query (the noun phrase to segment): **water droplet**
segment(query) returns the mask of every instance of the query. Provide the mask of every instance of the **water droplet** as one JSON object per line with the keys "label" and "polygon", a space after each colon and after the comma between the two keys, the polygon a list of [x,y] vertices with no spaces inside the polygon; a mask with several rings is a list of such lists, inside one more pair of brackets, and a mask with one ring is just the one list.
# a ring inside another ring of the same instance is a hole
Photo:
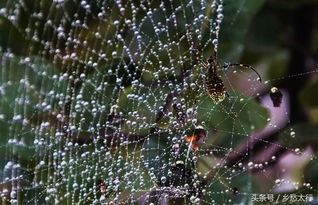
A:
{"label": "water droplet", "polygon": [[291,130],[290,135],[292,138],[295,138],[296,134],[293,130],[292,132]]}
{"label": "water droplet", "polygon": [[161,182],[164,183],[167,181],[167,178],[164,176],[161,177]]}

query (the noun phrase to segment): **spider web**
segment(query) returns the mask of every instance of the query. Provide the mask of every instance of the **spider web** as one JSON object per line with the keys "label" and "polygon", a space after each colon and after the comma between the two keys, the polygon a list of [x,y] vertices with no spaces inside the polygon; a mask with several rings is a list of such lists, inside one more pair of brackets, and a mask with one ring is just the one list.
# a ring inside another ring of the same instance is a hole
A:
{"label": "spider web", "polygon": [[[193,48],[197,48],[200,58],[205,60],[218,48],[219,34],[223,17],[223,0],[205,1],[82,1],[44,0],[31,2],[10,0],[1,3],[0,15],[1,33],[1,77],[0,98],[1,136],[2,171],[1,196],[3,202],[30,204],[54,203],[59,204],[134,204],[166,203],[170,200],[180,203],[209,204],[214,203],[228,203],[237,199],[232,193],[233,187],[248,181],[248,189],[240,189],[241,195],[250,197],[255,191],[248,172],[249,168],[264,169],[258,164],[251,164],[247,167],[238,162],[231,168],[223,165],[235,148],[249,136],[263,128],[270,119],[269,112],[256,101],[268,83],[261,83],[254,72],[247,69],[230,68],[219,71],[229,95],[223,102],[215,105],[207,94],[203,80],[207,70],[196,61],[193,55]],[[184,140],[192,134],[198,125],[204,127],[207,137],[199,142],[199,149],[195,150]],[[262,139],[265,144],[273,143]],[[269,126],[278,126],[269,122]]]}

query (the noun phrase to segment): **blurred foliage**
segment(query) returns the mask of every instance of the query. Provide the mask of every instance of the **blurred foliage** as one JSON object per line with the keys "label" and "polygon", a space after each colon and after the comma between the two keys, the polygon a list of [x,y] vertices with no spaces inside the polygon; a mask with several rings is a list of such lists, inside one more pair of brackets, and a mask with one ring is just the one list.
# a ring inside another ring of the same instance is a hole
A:
{"label": "blurred foliage", "polygon": [[303,149],[307,147],[306,146],[310,145],[310,147],[314,149],[317,153],[317,146],[318,130],[318,126],[303,122],[305,123],[300,123],[294,124],[285,129],[280,132],[280,139],[285,146],[291,148],[299,148]]}
{"label": "blurred foliage", "polygon": [[[2,156],[10,149],[12,159],[16,159],[24,166],[26,174],[31,177],[37,161],[44,160],[51,156],[42,157],[46,147],[39,151],[32,146],[34,137],[32,130],[43,119],[51,122],[49,129],[60,125],[54,120],[55,116],[38,107],[38,103],[47,102],[58,113],[66,109],[49,91],[53,88],[57,93],[66,95],[71,91],[66,88],[73,82],[76,94],[81,94],[84,101],[89,101],[97,86],[90,83],[105,81],[109,83],[108,87],[97,95],[98,104],[107,106],[106,110],[111,110],[111,104],[118,103],[119,109],[118,115],[128,121],[137,121],[131,112],[137,109],[139,122],[135,125],[125,123],[121,131],[125,134],[134,134],[143,137],[147,136],[147,140],[137,138],[136,142],[144,145],[133,147],[142,150],[142,156],[135,156],[134,160],[142,160],[146,171],[151,174],[143,176],[145,183],[134,179],[128,179],[136,184],[132,186],[149,190],[156,186],[175,186],[187,184],[193,188],[191,174],[197,168],[193,165],[197,156],[182,139],[193,133],[181,131],[163,120],[152,127],[142,126],[155,124],[156,111],[165,101],[169,88],[159,89],[151,84],[154,72],[159,71],[158,80],[174,79],[175,85],[181,83],[184,67],[177,62],[171,62],[169,58],[174,59],[181,55],[185,56],[183,65],[192,66],[190,54],[186,54],[189,48],[187,41],[181,41],[178,49],[168,41],[177,41],[186,34],[185,24],[191,24],[196,10],[200,10],[199,4],[194,4],[196,8],[188,11],[186,16],[178,15],[178,29],[171,29],[169,38],[164,32],[156,36],[150,20],[161,22],[166,20],[162,13],[157,13],[150,18],[143,10],[136,14],[136,22],[145,22],[141,28],[142,38],[144,53],[158,53],[160,57],[150,55],[149,60],[154,64],[149,64],[140,56],[132,56],[133,62],[129,61],[121,41],[107,42],[119,29],[125,43],[133,53],[139,49],[133,32],[124,26],[123,22],[119,22],[117,28],[114,21],[132,17],[132,11],[129,6],[122,14],[111,0],[104,9],[110,15],[103,17],[103,22],[97,17],[100,9],[97,1],[90,1],[91,11],[88,16],[78,1],[66,1],[65,7],[54,7],[52,0],[33,1],[22,1],[28,10],[21,9],[14,23],[0,14],[0,42],[1,52],[12,52],[15,57],[1,56],[1,85],[5,85],[1,90],[1,113],[7,117],[0,121],[0,145],[6,147],[0,151]],[[292,19],[295,11],[305,6],[317,7],[317,1],[313,0],[300,1],[224,0],[224,9],[217,56],[220,62],[251,62],[263,75],[265,80],[269,80],[269,86],[278,85],[290,75],[290,47],[299,47],[308,61],[317,66],[317,48],[304,48],[293,40]],[[257,101],[239,93],[229,93],[230,98],[215,106],[206,95],[198,100],[198,120],[209,133],[205,143],[200,141],[200,147],[207,148],[217,146],[228,149],[238,146],[246,140],[249,135],[264,128],[268,122],[269,114]],[[246,171],[240,173],[234,169],[226,168],[218,171],[208,184],[202,199],[208,201],[212,198],[217,204],[230,200],[234,203],[247,203],[251,198],[251,194],[259,191],[252,172]],[[279,137],[284,147],[305,149],[309,144],[316,151],[318,136],[318,122],[306,117],[305,122],[296,124],[292,121],[288,128],[281,130]],[[92,136],[95,131],[90,131],[91,125],[108,123],[107,112],[91,113],[89,107],[79,107],[84,111],[73,118],[72,123],[78,125],[77,135]],[[306,81],[297,95],[300,107],[290,107],[290,113],[300,109],[310,114],[318,109],[317,80]],[[87,41],[86,46],[69,45],[62,36],[59,42],[56,28],[63,24],[64,34],[70,33],[71,23],[75,18],[83,19],[84,15],[88,24],[79,28],[80,32],[79,39]],[[25,203],[36,196],[37,203],[43,203],[46,187],[40,186],[31,190],[24,190],[20,193]],[[306,167],[304,173],[304,179],[317,189],[318,176],[315,172],[318,165],[315,157]],[[87,159],[83,156],[83,163],[87,167],[96,167],[101,179],[109,179],[108,170],[103,170],[95,165],[101,162],[99,158]],[[115,168],[123,171],[117,175],[122,179],[126,173],[138,170],[132,165],[127,169],[125,163],[130,161],[128,156]],[[169,56],[153,44],[159,40],[171,50],[177,50]],[[216,157],[224,157],[228,153],[225,151],[218,155],[203,157],[202,162],[209,164]],[[164,1],[166,8],[179,6],[188,1]],[[48,52],[41,52],[46,50],[45,46],[60,50],[60,55],[54,57]],[[148,96],[146,104],[130,97],[132,94]],[[158,65],[167,67],[173,65],[175,68],[174,72],[161,72]],[[30,124],[26,125],[20,120],[11,121],[14,115],[22,115]],[[0,2],[2,8],[10,8],[19,1]],[[20,85],[22,78],[26,78],[33,87],[29,89]],[[21,145],[7,143],[12,135],[16,135]],[[85,145],[77,155],[96,149],[90,145]],[[299,75],[318,68],[308,65],[307,69],[299,68]],[[62,73],[69,74],[57,84],[54,76]],[[111,191],[124,190],[131,185],[123,183]],[[62,59],[68,53],[75,53],[78,59]],[[70,176],[67,185],[68,189],[76,181],[76,177]],[[75,166],[73,172],[84,172],[85,166]],[[132,88],[133,83],[148,85],[137,90]],[[140,63],[152,73],[140,73]],[[100,74],[107,71],[115,73],[106,79]],[[174,155],[173,147],[178,142],[180,154]],[[182,169],[176,168],[177,160],[186,163]],[[28,100],[29,104],[18,104],[21,97]],[[154,8],[161,7],[155,0],[149,7]],[[116,75],[125,79],[119,85],[116,81]],[[55,137],[53,132],[49,132],[48,143]],[[203,40],[210,37],[202,28]],[[231,111],[237,114],[229,117],[223,113]],[[98,67],[88,63],[99,59]],[[207,11],[206,15],[212,19],[216,15]],[[209,50],[202,54],[205,58],[213,52]],[[87,173],[83,178],[94,178],[92,173]],[[96,50],[105,54],[106,58],[98,56]],[[68,22],[61,22],[63,16],[70,18]],[[230,194],[236,186],[239,194]],[[69,106],[76,107],[75,97]],[[291,129],[296,133],[295,137],[290,137]],[[314,21],[314,25],[317,33],[318,21]],[[0,161],[1,167],[5,166],[6,161]],[[48,13],[55,13],[54,19],[50,17]],[[61,189],[58,194],[64,195],[65,190]],[[301,75],[294,77],[296,84]],[[155,128],[163,132],[150,132]],[[261,92],[267,93],[267,88],[262,88]],[[85,183],[89,187],[93,187],[93,183]],[[42,14],[40,18],[33,15],[38,13]],[[103,166],[112,166],[110,161]],[[238,79],[239,83],[246,84],[243,80]],[[72,175],[72,169],[65,172]],[[83,78],[79,77],[83,73],[87,75]],[[87,121],[81,122],[83,115]],[[76,10],[79,16],[73,16]],[[318,42],[313,36],[312,42]],[[184,177],[179,178],[181,171]],[[169,170],[177,170],[171,174]],[[138,6],[140,1],[134,1]],[[148,50],[151,44],[153,50]],[[107,198],[113,198],[110,193]],[[28,59],[33,65],[28,64]],[[15,129],[18,133],[11,132]],[[96,35],[97,31],[101,36]]]}
{"label": "blurred foliage", "polygon": [[224,0],[224,19],[222,23],[222,28],[220,34],[220,42],[219,57],[222,61],[227,62],[236,62],[240,59],[240,55],[244,49],[244,40],[250,26],[252,20],[254,16],[264,3],[264,0],[259,0],[255,1],[251,0],[239,0],[235,1],[229,0]]}
{"label": "blurred foliage", "polygon": [[316,95],[314,93],[317,91],[318,87],[318,81],[311,83],[307,85],[303,89],[299,94],[300,99],[302,103],[306,106],[311,107],[318,107],[318,99]]}
{"label": "blurred foliage", "polygon": [[[246,204],[250,202],[252,197],[252,193],[259,193],[258,184],[257,186],[252,178],[251,174],[247,172],[242,172],[225,169],[216,169],[216,174],[214,180],[213,178],[205,191],[206,195],[203,196],[203,200],[208,201],[212,198],[216,204],[228,203],[239,204]],[[231,180],[231,184],[228,184],[228,178],[232,179]]]}

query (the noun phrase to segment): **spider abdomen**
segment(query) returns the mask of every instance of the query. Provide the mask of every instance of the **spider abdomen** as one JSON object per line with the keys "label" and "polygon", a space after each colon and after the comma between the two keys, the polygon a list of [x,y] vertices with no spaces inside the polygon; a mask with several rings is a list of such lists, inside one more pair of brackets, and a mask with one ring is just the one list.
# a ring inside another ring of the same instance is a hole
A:
{"label": "spider abdomen", "polygon": [[209,74],[206,78],[206,86],[208,93],[210,97],[214,102],[214,103],[218,103],[224,100],[226,96],[226,92],[225,87],[221,78],[216,74],[212,73],[213,74]]}

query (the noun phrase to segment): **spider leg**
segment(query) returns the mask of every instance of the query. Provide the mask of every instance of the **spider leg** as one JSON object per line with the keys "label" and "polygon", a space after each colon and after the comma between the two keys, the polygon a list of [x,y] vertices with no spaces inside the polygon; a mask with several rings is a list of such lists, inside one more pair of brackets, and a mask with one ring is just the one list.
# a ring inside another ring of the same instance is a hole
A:
{"label": "spider leg", "polygon": [[194,57],[196,61],[200,61],[199,62],[203,67],[208,68],[208,63],[204,61],[201,59],[200,60],[199,53],[198,49],[192,47],[191,49],[193,53],[194,52],[195,52]]}
{"label": "spider leg", "polygon": [[216,62],[217,58],[217,49],[215,48],[213,49],[214,55],[214,59]]}
{"label": "spider leg", "polygon": [[262,82],[262,79],[260,75],[252,66],[244,64],[234,63],[232,64],[231,64],[219,67],[221,69],[219,70],[224,69],[229,67],[233,67],[237,66],[243,68],[247,68],[253,70],[257,75],[260,82]]}
{"label": "spider leg", "polygon": [[232,102],[231,96],[226,90],[226,93],[225,94],[227,99],[231,102]]}
{"label": "spider leg", "polygon": [[206,62],[201,59],[203,58],[199,55],[199,51],[196,46],[195,40],[192,35],[191,32],[193,29],[192,25],[190,24],[191,25],[187,25],[187,29],[186,36],[190,45],[190,50],[192,57],[195,61],[195,62],[199,62],[203,67],[208,68],[209,68],[209,66],[212,62],[214,63],[216,59],[216,55],[217,55],[216,49],[213,50],[214,54],[212,57],[211,55],[208,61],[209,63]]}
{"label": "spider leg", "polygon": [[205,61],[201,60],[200,61],[200,62],[203,66],[207,68],[208,66],[208,65]]}

